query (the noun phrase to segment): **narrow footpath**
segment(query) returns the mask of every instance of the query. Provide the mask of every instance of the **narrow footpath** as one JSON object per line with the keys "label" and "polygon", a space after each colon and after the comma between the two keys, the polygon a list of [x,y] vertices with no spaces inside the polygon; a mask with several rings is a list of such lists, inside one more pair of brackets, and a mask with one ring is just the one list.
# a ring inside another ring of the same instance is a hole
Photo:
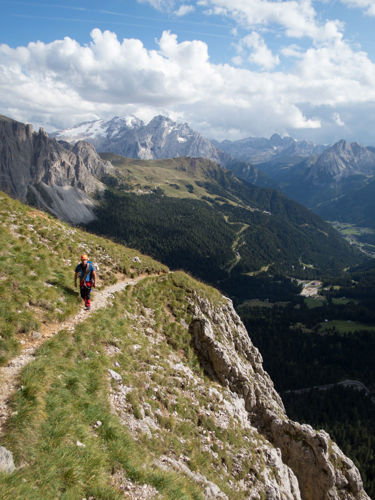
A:
{"label": "narrow footpath", "polygon": [[128,278],[108,286],[101,290],[96,290],[94,293],[91,308],[88,312],[82,309],[74,316],[69,318],[61,323],[46,323],[39,329],[38,336],[24,346],[22,352],[17,356],[8,362],[8,364],[0,369],[0,384],[1,388],[0,395],[0,437],[3,433],[3,427],[10,414],[10,397],[17,388],[18,376],[24,366],[25,366],[34,359],[36,350],[47,340],[57,334],[62,330],[73,331],[76,325],[87,319],[93,313],[99,309],[104,308],[110,303],[113,298],[114,294],[125,289],[128,285],[133,285],[152,275],[142,275],[134,279]]}

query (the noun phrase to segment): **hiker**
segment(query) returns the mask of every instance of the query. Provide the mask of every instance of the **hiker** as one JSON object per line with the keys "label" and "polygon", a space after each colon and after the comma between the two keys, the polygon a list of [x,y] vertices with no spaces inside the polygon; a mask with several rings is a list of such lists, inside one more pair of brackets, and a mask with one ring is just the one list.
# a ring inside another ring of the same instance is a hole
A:
{"label": "hiker", "polygon": [[95,269],[91,261],[89,261],[87,254],[81,254],[81,263],[76,267],[75,272],[75,287],[77,287],[77,279],[79,274],[80,280],[80,293],[81,297],[84,301],[85,305],[85,310],[90,310],[91,305],[90,296],[91,292],[91,288],[96,286],[96,276]]}

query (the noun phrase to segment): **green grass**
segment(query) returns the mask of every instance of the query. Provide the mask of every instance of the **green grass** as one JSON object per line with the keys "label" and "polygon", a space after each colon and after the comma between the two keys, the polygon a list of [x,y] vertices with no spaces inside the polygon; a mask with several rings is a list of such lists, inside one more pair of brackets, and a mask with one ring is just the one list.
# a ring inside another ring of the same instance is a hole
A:
{"label": "green grass", "polygon": [[311,309],[323,306],[325,305],[326,301],[325,297],[319,296],[317,297],[305,297],[304,300],[305,303],[308,308]]}
{"label": "green grass", "polygon": [[345,305],[351,302],[358,303],[360,302],[358,300],[350,299],[343,297],[337,297],[339,298],[333,297],[332,299],[332,303],[336,305]]}
{"label": "green grass", "polygon": [[358,236],[364,234],[373,234],[375,233],[374,229],[366,227],[362,227],[354,225],[354,224],[339,222],[331,222],[331,223],[342,235],[347,236]]}
{"label": "green grass", "polygon": [[[102,158],[111,162],[117,169],[117,181],[111,180],[118,186],[127,191],[141,194],[159,189],[167,196],[175,198],[187,198],[199,200],[214,201],[214,197],[203,184],[209,179],[216,181],[220,175],[221,169],[216,164],[209,160],[201,158],[197,159],[191,158],[180,158],[157,160],[150,160],[146,161],[127,158],[111,153],[100,153]],[[232,199],[229,198],[224,201],[234,205],[244,206],[243,202],[237,196]]]}
{"label": "green grass", "polygon": [[359,331],[366,331],[375,332],[375,325],[371,325],[363,323],[351,321],[335,320],[331,320],[333,321],[328,321],[320,324],[319,331],[324,332],[328,330],[333,328],[339,332],[346,333],[353,333]]}
{"label": "green grass", "polygon": [[[3,445],[13,451],[18,469],[10,475],[0,477],[0,498],[55,499],[72,499],[81,498],[120,499],[121,495],[111,479],[116,471],[135,483],[153,485],[165,499],[203,499],[203,487],[181,473],[160,470],[155,461],[161,456],[186,457],[189,468],[200,473],[217,484],[231,499],[248,499],[248,492],[234,492],[228,483],[229,479],[239,480],[246,475],[249,467],[258,468],[259,454],[253,454],[253,447],[262,439],[254,431],[243,430],[233,418],[225,430],[214,421],[221,405],[208,393],[211,386],[222,395],[225,389],[205,375],[194,350],[186,326],[191,320],[188,297],[193,300],[195,292],[219,300],[218,293],[179,272],[155,278],[149,278],[117,295],[113,307],[95,312],[89,320],[77,326],[73,334],[63,331],[43,345],[36,354],[36,360],[25,367],[20,378],[20,390],[15,393],[12,402],[12,417],[8,420]],[[116,393],[119,384],[109,379],[108,368],[116,370],[129,390],[126,399],[128,417],[138,422],[148,415],[156,421],[157,429],[151,429],[151,434],[132,432],[111,409],[108,399],[109,385]],[[234,458],[240,451],[247,456],[241,472],[234,478],[231,474]],[[107,353],[111,347],[116,348],[113,356]],[[99,428],[93,426],[98,420],[103,423]],[[84,443],[84,447],[77,446],[77,442]],[[188,371],[194,378],[187,376]]]}
{"label": "green grass", "polygon": [[257,270],[252,272],[244,273],[243,274],[250,276],[256,276],[263,273],[267,272],[269,269],[273,264],[273,263],[266,265],[261,267],[261,268]]}
{"label": "green grass", "polygon": [[[0,193],[0,285],[0,365],[17,352],[20,341],[26,341],[33,330],[37,330],[42,323],[52,321],[61,321],[79,309],[80,304],[73,280],[75,267],[79,262],[81,253],[87,253],[98,269],[98,283],[99,287],[114,283],[121,276],[133,276],[144,273],[166,272],[167,268],[152,259],[133,250],[67,225],[44,213],[30,208]],[[135,256],[140,256],[140,262],[133,261]]]}

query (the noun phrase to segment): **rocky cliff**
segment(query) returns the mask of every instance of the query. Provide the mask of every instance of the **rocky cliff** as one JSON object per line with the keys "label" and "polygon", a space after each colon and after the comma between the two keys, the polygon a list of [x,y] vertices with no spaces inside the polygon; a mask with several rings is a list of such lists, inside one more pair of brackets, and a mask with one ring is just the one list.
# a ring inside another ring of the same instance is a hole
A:
{"label": "rocky cliff", "polygon": [[266,484],[267,499],[289,498],[309,500],[344,499],[369,499],[364,490],[359,472],[351,460],[344,455],[326,432],[313,430],[310,426],[291,421],[286,415],[281,399],[275,391],[272,382],[262,366],[262,359],[257,349],[252,345],[246,330],[229,301],[218,311],[207,301],[198,296],[191,306],[193,320],[190,326],[190,330],[195,348],[207,372],[215,379],[235,393],[243,400],[249,421],[271,445],[270,455],[279,467],[278,477],[283,479],[277,484]]}
{"label": "rocky cliff", "polygon": [[88,222],[94,218],[93,211],[94,203],[90,195],[103,189],[103,185],[95,178],[110,170],[110,163],[102,161],[91,144],[79,142],[73,146],[67,143],[62,144],[51,138],[41,129],[35,133],[32,127],[1,116],[0,121],[0,188],[14,197],[24,202],[30,202],[40,208],[47,210],[61,219],[74,223]]}

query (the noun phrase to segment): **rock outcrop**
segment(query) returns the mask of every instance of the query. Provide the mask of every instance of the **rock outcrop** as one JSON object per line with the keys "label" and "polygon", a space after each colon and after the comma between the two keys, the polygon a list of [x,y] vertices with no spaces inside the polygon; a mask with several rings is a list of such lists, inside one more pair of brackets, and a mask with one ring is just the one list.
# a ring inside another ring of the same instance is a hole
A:
{"label": "rock outcrop", "polygon": [[12,473],[15,469],[15,467],[13,459],[13,454],[3,446],[0,446],[0,471],[4,473]]}
{"label": "rock outcrop", "polygon": [[365,492],[359,472],[351,460],[344,455],[326,432],[313,430],[311,426],[299,424],[288,419],[282,401],[277,393],[269,376],[263,369],[261,355],[251,342],[247,332],[229,300],[217,311],[208,301],[197,296],[190,306],[194,318],[190,326],[193,344],[208,374],[243,398],[250,422],[273,446],[280,450],[280,460],[291,470],[298,481],[298,491],[290,489],[288,497],[277,493],[273,494],[266,498],[298,498],[299,493],[303,500],[349,499],[364,500],[369,498]]}
{"label": "rock outcrop", "polygon": [[49,138],[42,128],[38,132],[34,132],[31,125],[26,125],[0,115],[0,189],[23,202],[29,202],[40,208],[47,210],[57,217],[72,223],[88,222],[94,218],[93,210],[94,204],[91,195],[98,191],[100,192],[104,187],[97,177],[110,170],[111,166],[109,162],[105,162],[100,159],[92,145],[83,142],[79,142],[73,146],[67,143],[61,144],[54,139]]}

